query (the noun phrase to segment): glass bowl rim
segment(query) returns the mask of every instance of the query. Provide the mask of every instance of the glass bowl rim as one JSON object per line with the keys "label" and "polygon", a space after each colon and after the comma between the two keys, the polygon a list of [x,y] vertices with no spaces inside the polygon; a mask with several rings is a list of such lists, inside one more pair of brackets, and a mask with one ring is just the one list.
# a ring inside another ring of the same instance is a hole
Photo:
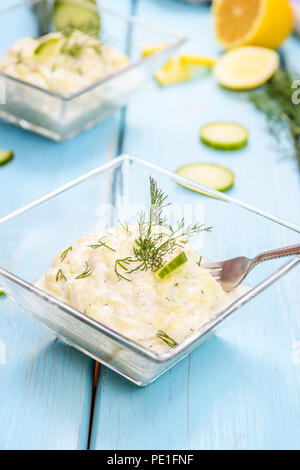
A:
{"label": "glass bowl rim", "polygon": [[[158,32],[164,33],[174,37],[174,41],[161,49],[146,57],[143,57],[137,61],[129,64],[129,65],[109,74],[78,91],[73,93],[64,93],[60,94],[9,75],[0,70],[0,77],[3,77],[21,85],[57,98],[63,101],[70,101],[117,77],[140,66],[142,64],[152,61],[154,57],[162,56],[166,51],[170,51],[176,49],[187,41],[187,36],[181,34],[157,25],[140,18],[120,13],[113,9],[106,7],[98,6],[94,6],[84,1],[74,0],[80,4],[86,4],[90,9],[94,9],[96,11],[101,11],[109,13],[124,20],[125,21],[134,24],[143,25]],[[45,1],[43,0],[25,0],[12,6],[0,9],[0,16],[17,8],[28,5],[28,6]],[[72,0],[66,0],[67,2]]]}
{"label": "glass bowl rim", "polygon": [[[5,269],[0,267],[0,274],[9,280],[20,285],[27,290],[42,298],[52,304],[54,304],[67,313],[88,325],[97,331],[107,335],[111,338],[157,363],[165,363],[184,352],[193,344],[219,324],[231,314],[256,296],[300,263],[300,256],[295,256],[292,260],[282,266],[255,287],[249,289],[239,298],[225,307],[219,313],[172,350],[161,354],[152,351],[112,329],[100,323],[85,315],[81,312],[32,284]],[[109,170],[116,168],[123,163],[135,163],[147,168],[165,175],[178,183],[187,184],[197,190],[204,190],[208,195],[220,200],[231,203],[296,232],[300,234],[300,226],[288,222],[269,213],[217,191],[211,189],[180,176],[173,172],[169,171],[149,162],[127,154],[123,154],[118,157],[92,170],[49,193],[14,211],[0,219],[0,226],[7,221],[13,219],[35,207],[49,200],[75,186],[91,178]]]}

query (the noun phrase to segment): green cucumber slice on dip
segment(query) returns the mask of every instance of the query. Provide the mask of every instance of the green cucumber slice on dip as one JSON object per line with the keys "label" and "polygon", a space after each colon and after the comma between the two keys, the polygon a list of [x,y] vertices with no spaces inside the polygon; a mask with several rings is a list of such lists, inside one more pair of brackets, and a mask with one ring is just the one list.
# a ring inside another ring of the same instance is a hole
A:
{"label": "green cucumber slice on dip", "polygon": [[7,295],[2,291],[0,289],[0,297],[5,296]]}
{"label": "green cucumber slice on dip", "polygon": [[[98,12],[87,7],[75,3],[55,0],[54,7],[54,14],[53,18],[56,31],[70,32],[77,29],[83,32],[83,33],[98,37],[100,32],[100,17]],[[84,0],[93,5],[97,5],[96,0]]]}
{"label": "green cucumber slice on dip", "polygon": [[240,149],[246,145],[248,140],[248,133],[247,129],[240,125],[235,123],[229,122],[216,122],[205,125],[200,131],[200,137],[203,143],[213,148],[221,150],[235,150]]}
{"label": "green cucumber slice on dip", "polygon": [[10,161],[14,158],[14,154],[13,151],[9,150],[0,150],[0,166],[4,165]]}
{"label": "green cucumber slice on dip", "polygon": [[168,275],[174,271],[179,267],[185,263],[187,262],[187,258],[185,252],[181,252],[181,253],[169,262],[159,270],[158,270],[157,274],[160,279],[163,279]]}
{"label": "green cucumber slice on dip", "polygon": [[[193,164],[186,165],[176,170],[176,173],[181,176],[203,185],[211,189],[219,191],[224,192],[228,190],[233,186],[235,177],[232,171],[220,165],[211,163],[195,163]],[[188,186],[182,183],[178,183],[183,186],[193,190],[197,192],[197,190]]]}
{"label": "green cucumber slice on dip", "polygon": [[60,48],[59,44],[61,40],[61,38],[48,38],[50,39],[46,39],[39,44],[36,48],[34,52],[34,55],[38,57],[38,59],[42,61],[46,61],[48,60],[59,52]]}

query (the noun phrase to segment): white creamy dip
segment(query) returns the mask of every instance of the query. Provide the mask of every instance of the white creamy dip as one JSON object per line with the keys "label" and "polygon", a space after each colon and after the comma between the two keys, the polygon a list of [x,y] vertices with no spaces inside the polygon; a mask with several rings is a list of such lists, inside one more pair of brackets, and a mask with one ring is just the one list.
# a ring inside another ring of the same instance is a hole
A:
{"label": "white creamy dip", "polygon": [[[57,254],[50,267],[39,282],[39,287],[47,291],[100,323],[105,325],[142,345],[159,353],[170,350],[170,346],[156,336],[160,329],[178,344],[207,322],[229,302],[229,297],[207,271],[198,264],[199,258],[188,243],[183,247],[188,261],[161,280],[156,273],[149,270],[130,272],[119,269],[126,279],[118,277],[115,271],[115,260],[134,256],[133,247],[139,232],[137,225],[131,225],[127,228],[120,226],[105,231],[88,235],[81,238],[68,249]],[[171,259],[183,250],[177,246],[172,254]],[[88,245],[97,246],[93,248]]]}
{"label": "white creamy dip", "polygon": [[8,75],[48,90],[62,94],[74,93],[83,89],[104,77],[127,65],[129,60],[126,55],[107,45],[79,31],[74,31],[68,36],[58,32],[49,34],[36,39],[28,37],[17,41],[6,53],[0,64],[0,70]]}

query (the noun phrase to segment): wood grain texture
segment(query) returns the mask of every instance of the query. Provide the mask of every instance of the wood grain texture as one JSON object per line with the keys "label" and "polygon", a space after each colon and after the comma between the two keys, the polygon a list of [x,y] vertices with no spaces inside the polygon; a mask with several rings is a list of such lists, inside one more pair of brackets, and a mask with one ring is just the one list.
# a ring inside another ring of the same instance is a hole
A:
{"label": "wood grain texture", "polygon": [[[92,384],[93,360],[58,341],[45,329],[8,299],[0,297],[0,322],[0,449],[85,449],[87,444]],[[114,156],[117,148],[120,119],[117,115],[70,141],[58,144],[0,121],[1,148],[14,148],[15,158],[10,164],[0,168],[0,217],[96,167]],[[129,10],[129,0],[114,0],[115,7],[126,14]]]}
{"label": "wood grain texture", "polygon": [[[295,342],[300,340],[299,300],[299,267],[242,310],[213,339],[146,389],[139,389],[108,370],[102,368],[97,396],[91,447],[99,449],[300,449],[300,421],[299,392],[300,368],[295,351]],[[159,88],[154,81],[148,83],[128,106],[124,144],[125,151],[172,170],[186,163],[201,161],[210,161],[230,167],[236,174],[236,184],[229,194],[264,209],[295,223],[300,224],[300,201],[299,178],[295,162],[289,158],[282,159],[267,133],[264,118],[248,103],[244,94],[226,91],[219,88],[210,75],[200,80],[167,88]],[[152,21],[187,34],[191,40],[183,48],[194,53],[219,54],[220,50],[214,38],[208,6],[191,6],[170,0],[139,0],[137,4],[137,15]],[[198,133],[202,125],[213,120],[234,120],[247,127],[250,134],[249,146],[233,153],[217,152],[207,148],[199,142]],[[290,55],[294,63],[300,55],[300,44],[293,38],[284,47],[285,53]],[[250,254],[256,254],[256,226],[248,225]],[[289,241],[271,230],[265,235],[274,247]],[[236,224],[238,237],[238,220],[224,220],[224,231],[227,224]]]}

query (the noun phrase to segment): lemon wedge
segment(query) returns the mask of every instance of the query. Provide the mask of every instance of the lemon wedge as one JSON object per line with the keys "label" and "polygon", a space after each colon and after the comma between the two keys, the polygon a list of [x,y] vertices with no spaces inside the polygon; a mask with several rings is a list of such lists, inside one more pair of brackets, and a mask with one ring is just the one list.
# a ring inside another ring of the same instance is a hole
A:
{"label": "lemon wedge", "polygon": [[210,67],[214,66],[217,60],[216,58],[207,56],[185,54],[180,56],[180,61],[181,65],[188,66],[193,66]]}
{"label": "lemon wedge", "polygon": [[142,46],[141,53],[143,58],[147,57],[167,47],[167,44],[161,44],[153,45],[149,44],[145,44]]}
{"label": "lemon wedge", "polygon": [[155,73],[155,77],[158,83],[163,86],[171,85],[190,80],[191,78],[191,73],[188,67],[181,64],[177,56],[171,59],[160,69]]}
{"label": "lemon wedge", "polygon": [[266,48],[251,46],[247,46],[228,51],[219,59],[214,69],[214,74],[220,84],[225,87],[237,90],[243,90],[255,88],[263,84],[271,78],[277,70],[279,66],[279,55],[275,51]]}
{"label": "lemon wedge", "polygon": [[293,26],[293,17],[292,8],[288,0],[214,0],[213,5],[213,11],[216,35],[220,43],[227,49],[247,45],[255,45],[274,49],[278,48],[288,35],[292,32]]}

